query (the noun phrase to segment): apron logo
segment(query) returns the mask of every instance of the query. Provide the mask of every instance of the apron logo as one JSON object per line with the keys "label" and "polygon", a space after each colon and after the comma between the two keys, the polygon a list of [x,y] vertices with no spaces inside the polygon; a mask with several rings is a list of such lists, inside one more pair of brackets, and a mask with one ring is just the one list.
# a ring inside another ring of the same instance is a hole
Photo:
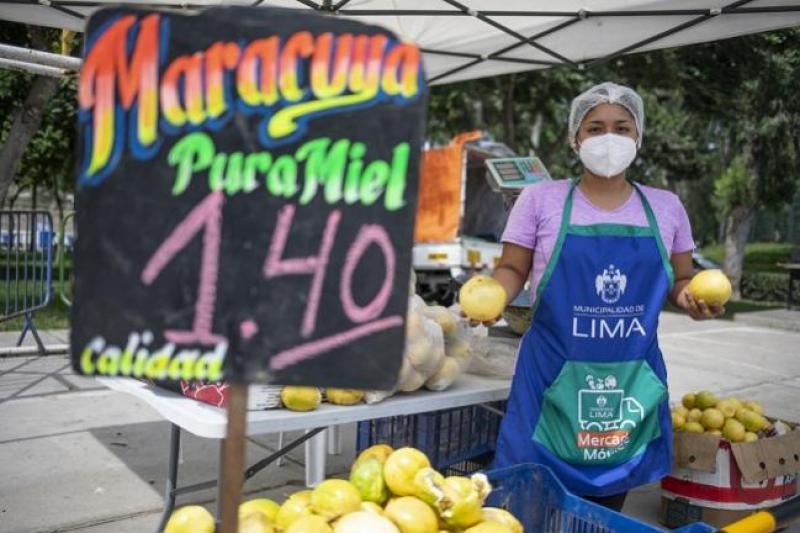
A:
{"label": "apron logo", "polygon": [[646,336],[646,330],[639,320],[635,317],[628,321],[624,318],[619,318],[614,321],[612,319],[579,317],[574,315],[572,333],[573,337],[587,338],[612,339],[618,338],[623,339],[631,337],[633,333],[637,333],[643,337]]}
{"label": "apron logo", "polygon": [[588,388],[578,390],[578,409],[580,430],[577,434],[577,447],[583,449],[584,460],[589,461],[606,460],[626,447],[630,443],[629,435],[645,417],[645,409],[635,397],[625,396],[625,390],[618,387],[617,377],[609,375],[604,378],[598,378],[588,373],[584,378]]}
{"label": "apron logo", "polygon": [[593,306],[577,305],[573,306],[572,337],[595,339],[626,339],[636,334],[645,337],[648,333],[639,318],[645,313],[645,305],[609,306],[619,301],[626,291],[628,284],[628,278],[615,264],[611,264],[595,277],[595,292],[607,306]]}
{"label": "apron logo", "polygon": [[608,268],[604,269],[602,273],[597,276],[595,280],[595,287],[597,293],[605,303],[612,304],[617,302],[624,293],[627,285],[627,276],[612,264],[610,264]]}

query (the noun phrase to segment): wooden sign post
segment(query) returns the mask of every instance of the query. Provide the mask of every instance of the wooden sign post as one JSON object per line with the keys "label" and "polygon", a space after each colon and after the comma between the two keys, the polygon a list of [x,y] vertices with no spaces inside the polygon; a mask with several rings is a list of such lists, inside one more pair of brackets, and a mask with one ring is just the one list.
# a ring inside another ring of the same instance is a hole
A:
{"label": "wooden sign post", "polygon": [[220,511],[222,532],[236,532],[237,528],[238,510],[245,467],[245,445],[247,394],[247,386],[242,384],[234,384],[229,388],[228,409],[228,421],[224,446],[222,475],[221,484],[221,492]]}
{"label": "wooden sign post", "polygon": [[77,234],[71,344],[74,369],[81,374],[140,378],[157,382],[230,382],[229,418],[224,461],[223,531],[234,531],[242,477],[247,383],[389,389],[395,384],[401,361],[426,92],[420,50],[381,28],[307,11],[228,7],[191,15],[113,7],[96,12],[89,21],[79,88],[79,164],[77,182]]}

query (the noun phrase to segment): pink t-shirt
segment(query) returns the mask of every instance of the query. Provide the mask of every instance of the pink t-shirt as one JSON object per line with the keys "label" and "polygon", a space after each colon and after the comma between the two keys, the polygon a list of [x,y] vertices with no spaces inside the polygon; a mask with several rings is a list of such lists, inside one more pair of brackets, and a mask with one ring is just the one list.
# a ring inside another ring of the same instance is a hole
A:
{"label": "pink t-shirt", "polygon": [[[536,299],[536,288],[551,257],[559,232],[564,204],[572,181],[566,179],[541,183],[525,188],[517,200],[508,218],[502,241],[515,244],[533,250],[533,265],[531,275],[531,302]],[[691,227],[686,211],[677,195],[669,191],[645,186],[640,186],[653,209],[664,245],[670,254],[686,252],[694,249]],[[609,223],[648,226],[645,212],[638,194],[634,190],[626,203],[614,210],[604,210],[591,203],[577,187],[573,195],[572,224],[583,225]]]}

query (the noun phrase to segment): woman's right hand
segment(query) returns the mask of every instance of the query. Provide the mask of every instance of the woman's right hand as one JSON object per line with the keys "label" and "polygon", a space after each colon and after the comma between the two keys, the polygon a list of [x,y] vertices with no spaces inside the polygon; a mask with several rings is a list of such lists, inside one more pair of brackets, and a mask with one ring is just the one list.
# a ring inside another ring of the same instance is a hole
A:
{"label": "woman's right hand", "polygon": [[480,321],[471,319],[461,310],[460,314],[462,318],[466,319],[470,327],[479,327],[477,326],[491,327],[497,323],[503,316],[499,316],[489,321]]}
{"label": "woman's right hand", "polygon": [[[500,260],[493,270],[492,277],[501,284],[506,293],[506,305],[513,301],[524,287],[525,283],[528,278],[532,264],[533,256],[532,250],[510,243],[504,243]],[[491,320],[485,321],[469,320],[470,326],[476,328],[479,324],[489,328],[494,325],[502,318],[502,314]],[[468,318],[462,311],[462,317]]]}
{"label": "woman's right hand", "polygon": [[717,318],[725,314],[725,307],[720,305],[710,305],[702,300],[695,299],[688,288],[684,287],[679,296],[678,303],[692,319],[697,321]]}

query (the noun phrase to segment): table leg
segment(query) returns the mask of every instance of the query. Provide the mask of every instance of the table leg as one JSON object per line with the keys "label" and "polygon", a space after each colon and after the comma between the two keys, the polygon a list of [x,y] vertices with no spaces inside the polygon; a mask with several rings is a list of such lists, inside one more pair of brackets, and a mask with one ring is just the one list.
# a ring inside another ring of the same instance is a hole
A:
{"label": "table leg", "polygon": [[165,505],[161,520],[157,531],[161,533],[164,529],[168,520],[174,509],[176,496],[175,492],[177,484],[178,467],[181,430],[179,426],[172,424],[171,426],[170,443],[168,473],[168,477],[166,481],[165,498]]}
{"label": "table leg", "polygon": [[333,455],[340,455],[342,452],[341,426],[331,426],[327,428],[328,440],[328,454]]}
{"label": "table leg", "polygon": [[327,441],[326,431],[321,432],[310,439],[305,444],[306,474],[306,486],[313,488],[324,480],[325,476]]}
{"label": "table leg", "polygon": [[[249,479],[279,458],[287,454],[292,450],[301,445],[306,443],[310,439],[317,436],[325,431],[325,427],[315,428],[316,429],[307,430],[303,436],[296,439],[284,447],[267,457],[257,462],[245,471],[245,481]],[[324,435],[321,437],[324,439]],[[324,444],[323,449],[324,452]]]}
{"label": "table leg", "polygon": [[217,490],[215,505],[215,515],[216,529],[217,531],[221,530],[221,522],[220,520],[221,514],[220,510],[222,498],[222,486],[221,479],[222,481],[224,449],[225,439],[219,439],[219,452],[217,474],[216,480]]}

